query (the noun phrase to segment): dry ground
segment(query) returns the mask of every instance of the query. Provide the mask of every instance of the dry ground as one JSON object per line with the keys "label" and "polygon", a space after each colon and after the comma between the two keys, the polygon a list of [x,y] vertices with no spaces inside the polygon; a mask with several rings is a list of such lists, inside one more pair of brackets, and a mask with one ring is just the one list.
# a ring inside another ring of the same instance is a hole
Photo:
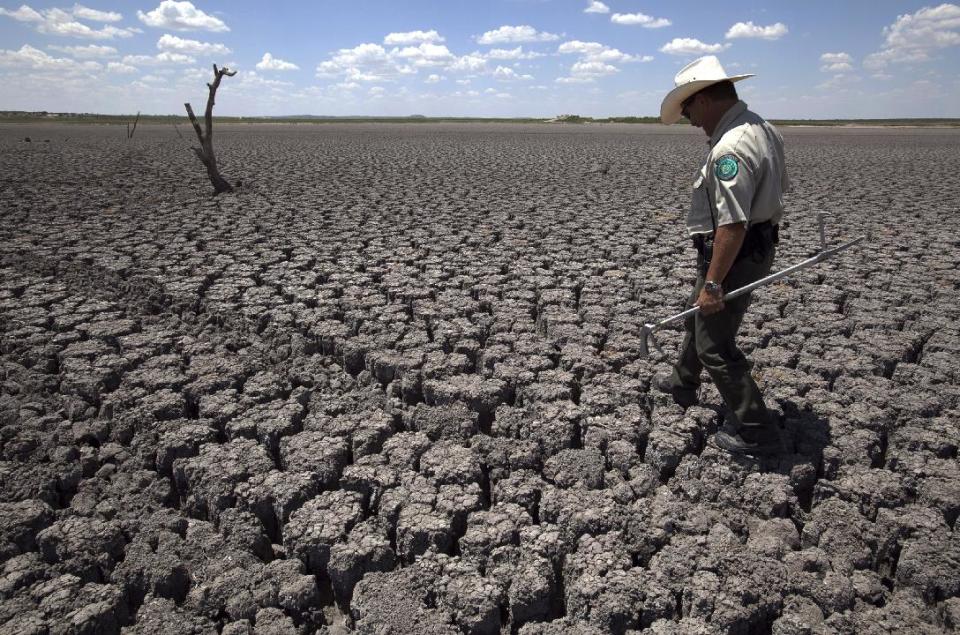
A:
{"label": "dry ground", "polygon": [[[792,264],[817,249],[815,211],[831,212],[834,241],[869,231],[869,244],[756,294],[740,338],[789,441],[789,454],[767,461],[734,459],[711,443],[724,409],[709,385],[699,406],[683,411],[648,387],[666,362],[638,358],[640,325],[680,309],[694,275],[692,250],[682,237],[682,214],[704,145],[701,131],[653,126],[334,125],[222,127],[215,140],[226,177],[245,181],[239,192],[212,199],[200,165],[171,127],[141,127],[131,142],[119,126],[0,126],[0,632],[7,633],[460,633],[936,633],[960,625],[960,467],[960,326],[959,132],[954,130],[786,129],[793,183],[777,266]],[[679,330],[662,336],[668,355],[677,349]]]}

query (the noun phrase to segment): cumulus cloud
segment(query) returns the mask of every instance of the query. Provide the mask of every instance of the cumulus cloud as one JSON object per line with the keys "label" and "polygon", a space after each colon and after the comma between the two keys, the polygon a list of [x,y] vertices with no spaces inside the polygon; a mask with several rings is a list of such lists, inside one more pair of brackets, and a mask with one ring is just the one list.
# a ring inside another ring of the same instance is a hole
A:
{"label": "cumulus cloud", "polygon": [[119,74],[130,74],[135,73],[139,70],[135,67],[121,62],[109,62],[106,67],[107,72]]}
{"label": "cumulus cloud", "polygon": [[411,64],[416,67],[433,67],[449,65],[455,61],[455,56],[449,51],[445,45],[424,42],[416,46],[410,46],[391,50],[390,55]]}
{"label": "cumulus cloud", "polygon": [[512,49],[504,49],[496,48],[489,50],[486,54],[486,59],[501,60],[515,60],[532,59],[542,57],[544,54],[530,51],[524,51],[522,46],[518,46]]}
{"label": "cumulus cloud", "polygon": [[425,31],[419,30],[414,31],[389,33],[384,39],[384,44],[390,46],[398,46],[425,43],[441,43],[446,40],[435,30]]}
{"label": "cumulus cloud", "polygon": [[97,71],[102,69],[101,64],[93,61],[79,62],[69,58],[55,58],[44,52],[29,45],[24,45],[18,50],[0,50],[0,67],[4,67],[28,70],[43,71]]}
{"label": "cumulus cloud", "polygon": [[712,54],[721,52],[730,46],[727,44],[708,44],[693,38],[675,38],[659,49],[661,52],[673,55],[687,56]]}
{"label": "cumulus cloud", "polygon": [[102,11],[89,8],[79,4],[75,4],[72,10],[74,17],[90,21],[110,23],[121,21],[123,16],[119,13],[110,11]]}
{"label": "cumulus cloud", "polygon": [[17,10],[13,11],[4,8],[0,8],[0,15],[6,16],[18,21],[25,22],[43,22],[44,20],[42,15],[27,5],[21,5]]}
{"label": "cumulus cloud", "polygon": [[169,34],[165,34],[157,41],[157,48],[163,51],[167,51],[185,54],[186,55],[227,55],[232,51],[223,44],[215,43],[208,43],[195,40],[181,38]]}
{"label": "cumulus cloud", "polygon": [[154,56],[146,55],[127,55],[122,59],[122,63],[135,66],[154,66],[177,65],[193,64],[195,61],[194,57],[180,53],[165,51]]}
{"label": "cumulus cloud", "polygon": [[272,56],[270,52],[265,52],[260,62],[255,65],[258,70],[274,70],[278,71],[299,70],[297,65]]}
{"label": "cumulus cloud", "polygon": [[96,29],[76,20],[83,19],[103,22],[108,21],[114,21],[113,18],[121,19],[120,14],[96,11],[77,4],[71,11],[57,8],[47,9],[39,12],[27,5],[22,5],[15,11],[0,8],[0,14],[21,22],[33,24],[38,32],[48,35],[71,37],[83,39],[109,39],[130,37],[139,30],[124,28],[118,28],[109,24]]}
{"label": "cumulus cloud", "polygon": [[633,56],[622,52],[617,49],[595,42],[586,42],[574,40],[563,43],[559,46],[557,52],[561,54],[577,54],[583,56],[584,60],[589,61],[598,61],[607,63],[620,62],[649,61],[648,56],[642,57]]}
{"label": "cumulus cloud", "polygon": [[493,30],[486,32],[477,38],[478,44],[487,45],[509,43],[540,42],[554,41],[560,38],[560,36],[552,33],[538,31],[533,27],[528,25],[512,26],[505,25]]}
{"label": "cumulus cloud", "polygon": [[893,63],[928,61],[932,52],[936,50],[960,45],[960,5],[945,3],[935,7],[925,7],[912,14],[899,15],[892,25],[884,28],[883,33],[885,37],[883,48],[879,51],[866,57],[863,63],[865,67],[876,70],[882,69]]}
{"label": "cumulus cloud", "polygon": [[579,54],[580,58],[571,68],[569,76],[557,80],[563,83],[582,82],[592,81],[597,78],[619,73],[619,68],[613,65],[617,63],[646,62],[653,60],[652,56],[637,56],[628,54],[619,50],[597,42],[587,42],[574,40],[565,42],[558,47],[557,54]]}
{"label": "cumulus cloud", "polygon": [[431,74],[425,79],[425,83],[431,84],[433,83],[437,83],[446,78],[442,76],[437,74]]}
{"label": "cumulus cloud", "polygon": [[371,43],[363,43],[353,48],[341,49],[330,59],[320,63],[317,67],[316,72],[319,77],[332,77],[343,76],[347,82],[368,82],[388,80],[403,75],[413,74],[417,70],[410,65],[402,63],[379,44]]}
{"label": "cumulus cloud", "polygon": [[599,61],[577,61],[571,69],[571,76],[586,77],[600,77],[614,74],[620,71],[618,68],[612,65]]}
{"label": "cumulus cloud", "polygon": [[825,53],[820,56],[821,66],[820,71],[832,73],[841,73],[853,70],[853,59],[851,55],[845,52],[839,52],[837,53]]}
{"label": "cumulus cloud", "polygon": [[62,46],[52,45],[47,48],[67,54],[75,58],[89,59],[100,58],[108,58],[118,55],[117,49],[111,46],[97,45],[92,44],[83,46]]}
{"label": "cumulus cloud", "polygon": [[625,14],[615,13],[611,17],[611,22],[623,25],[639,25],[650,29],[666,27],[672,24],[670,20],[663,18],[656,18],[640,13]]}
{"label": "cumulus cloud", "polygon": [[487,59],[478,53],[471,53],[457,58],[447,69],[455,72],[478,73],[486,70]]}
{"label": "cumulus cloud", "polygon": [[610,10],[608,6],[602,2],[595,0],[590,0],[588,7],[584,11],[584,13],[588,13],[607,14]]}
{"label": "cumulus cloud", "polygon": [[534,76],[527,74],[519,74],[510,67],[501,66],[497,66],[493,73],[494,78],[501,81],[532,80]]}
{"label": "cumulus cloud", "polygon": [[290,82],[263,77],[253,71],[247,71],[239,74],[236,86],[239,89],[260,89],[267,88],[275,90],[284,89],[289,89],[295,85]]}
{"label": "cumulus cloud", "polygon": [[739,22],[731,26],[725,35],[726,39],[750,38],[755,39],[776,40],[782,37],[788,33],[788,29],[786,25],[780,22],[767,26],[754,25],[752,21],[746,22]]}
{"label": "cumulus cloud", "polygon": [[202,30],[217,32],[223,32],[231,30],[223,21],[198,9],[189,1],[163,0],[158,7],[149,12],[137,11],[138,18],[145,24],[151,27],[179,31]]}
{"label": "cumulus cloud", "polygon": [[828,80],[818,85],[817,88],[822,90],[841,91],[846,91],[850,89],[851,85],[863,81],[858,76],[841,73],[835,75]]}
{"label": "cumulus cloud", "polygon": [[316,71],[318,77],[340,77],[349,82],[393,81],[403,76],[416,74],[422,69],[440,69],[451,72],[479,73],[486,70],[487,59],[479,52],[461,56],[454,55],[445,45],[426,42],[414,46],[396,47],[389,49],[375,43],[365,43],[349,49],[340,49],[329,59],[318,64]]}

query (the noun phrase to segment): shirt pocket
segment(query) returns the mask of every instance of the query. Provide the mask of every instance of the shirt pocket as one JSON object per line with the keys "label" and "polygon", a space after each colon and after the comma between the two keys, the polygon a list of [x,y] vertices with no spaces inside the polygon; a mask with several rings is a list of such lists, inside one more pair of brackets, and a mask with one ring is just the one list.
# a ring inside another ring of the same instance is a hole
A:
{"label": "shirt pocket", "polygon": [[692,187],[692,197],[690,210],[687,219],[687,228],[689,233],[704,233],[713,231],[712,217],[707,190],[707,181],[704,166],[697,174]]}

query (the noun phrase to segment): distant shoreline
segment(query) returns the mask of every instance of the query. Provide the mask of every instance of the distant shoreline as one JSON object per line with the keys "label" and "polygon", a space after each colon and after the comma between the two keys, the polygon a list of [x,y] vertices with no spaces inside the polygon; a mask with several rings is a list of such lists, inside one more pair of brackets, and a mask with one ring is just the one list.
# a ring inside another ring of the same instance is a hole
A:
{"label": "distant shoreline", "polygon": [[[601,124],[660,124],[659,117],[634,117],[630,116],[598,118],[565,115],[559,117],[545,118],[426,117],[422,116],[387,117],[365,116],[342,116],[238,117],[214,116],[214,122],[222,124],[332,124],[361,123],[412,124],[450,123],[550,124],[571,126]],[[771,119],[772,123],[782,126],[803,127],[844,127],[853,128],[892,127],[960,127],[960,118],[893,118],[889,119]],[[106,115],[87,113],[63,113],[0,111],[0,123],[49,123],[123,125],[132,124],[138,115]],[[139,124],[182,124],[190,129],[190,123],[186,116],[170,115],[140,115]]]}

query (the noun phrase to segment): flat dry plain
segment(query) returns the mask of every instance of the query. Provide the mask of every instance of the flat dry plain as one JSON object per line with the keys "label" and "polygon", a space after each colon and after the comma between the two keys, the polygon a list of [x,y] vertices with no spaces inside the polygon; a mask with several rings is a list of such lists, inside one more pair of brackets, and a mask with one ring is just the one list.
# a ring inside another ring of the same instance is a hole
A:
{"label": "flat dry plain", "polygon": [[[698,129],[654,126],[444,125],[221,126],[215,138],[225,176],[244,181],[239,192],[213,198],[201,166],[171,126],[142,126],[130,142],[120,126],[0,126],[0,633],[187,633],[693,633],[939,633],[960,626],[960,369],[960,211],[960,130],[786,128],[793,184],[777,267],[795,263],[818,249],[815,211],[831,212],[831,241],[869,232],[868,244],[756,294],[740,338],[789,442],[789,453],[773,460],[734,459],[711,442],[725,414],[715,389],[705,385],[701,406],[682,411],[649,385],[669,362],[638,357],[640,325],[679,310],[694,277],[694,252],[683,236],[682,218],[705,139]],[[675,354],[680,331],[661,337],[668,356]]]}

